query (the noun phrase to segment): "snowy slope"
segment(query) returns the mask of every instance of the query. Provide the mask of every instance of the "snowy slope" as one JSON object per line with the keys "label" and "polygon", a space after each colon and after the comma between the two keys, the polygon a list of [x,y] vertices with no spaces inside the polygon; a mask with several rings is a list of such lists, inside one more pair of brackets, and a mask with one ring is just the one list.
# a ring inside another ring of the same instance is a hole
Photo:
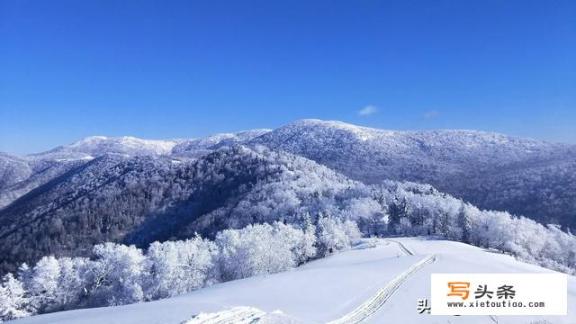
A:
{"label": "snowy slope", "polygon": [[0,208],[4,207],[29,192],[64,174],[72,169],[104,155],[121,155],[126,157],[139,156],[158,156],[170,153],[178,141],[146,140],[128,136],[118,137],[91,136],[68,145],[60,146],[48,151],[21,157],[12,157],[0,152]]}
{"label": "snowy slope", "polygon": [[[261,323],[273,323],[270,316],[277,316],[279,322],[322,323],[347,319],[355,312],[365,323],[492,323],[530,323],[539,320],[548,320],[541,323],[576,323],[576,277],[569,277],[568,316],[534,317],[503,316],[496,318],[485,316],[458,317],[421,315],[416,312],[417,299],[429,297],[430,274],[441,272],[485,272],[508,273],[549,272],[549,270],[519,262],[509,256],[491,253],[478,248],[455,242],[417,238],[398,238],[393,240],[379,240],[377,247],[359,248],[310,263],[292,271],[271,275],[251,278],[220,284],[178,297],[154,302],[107,308],[80,310],[42,315],[21,320],[14,323],[182,323],[200,313],[205,314],[188,323],[238,323],[244,317],[265,318]],[[207,318],[220,319],[220,321],[201,321]]]}
{"label": "snowy slope", "polygon": [[78,159],[90,159],[107,154],[118,154],[131,156],[146,155],[159,155],[171,153],[172,148],[179,142],[172,140],[150,140],[127,136],[119,137],[91,136],[68,145],[61,146],[49,151],[29,156],[30,158],[39,159],[69,160]]}
{"label": "snowy slope", "polygon": [[26,160],[0,152],[0,192],[6,188],[19,182],[24,180],[29,177],[32,171]]}
{"label": "snowy slope", "polygon": [[17,181],[0,189],[0,208],[4,207],[32,190],[41,186],[69,171],[87,162],[87,160],[69,160],[65,161],[45,160],[31,160],[25,159],[19,166],[18,172],[20,172],[23,176]]}

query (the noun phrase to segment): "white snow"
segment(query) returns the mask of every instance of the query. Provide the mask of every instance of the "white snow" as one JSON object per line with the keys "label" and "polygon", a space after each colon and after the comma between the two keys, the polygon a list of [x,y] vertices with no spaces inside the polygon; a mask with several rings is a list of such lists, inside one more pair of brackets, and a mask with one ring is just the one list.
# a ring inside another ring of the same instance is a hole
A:
{"label": "white snow", "polygon": [[193,319],[184,322],[183,324],[207,324],[221,322],[231,322],[241,324],[248,324],[252,323],[256,320],[264,317],[266,313],[256,308],[252,307],[234,307],[230,309],[223,311],[211,313],[201,313],[193,317]]}
{"label": "white snow", "polygon": [[[513,273],[550,272],[550,270],[520,262],[509,256],[490,252],[461,243],[421,238],[397,238],[392,240],[380,240],[375,244],[364,244],[359,248],[318,260],[288,272],[256,277],[219,284],[177,297],[153,302],[114,307],[70,311],[37,316],[15,321],[19,323],[180,323],[191,319],[191,323],[236,323],[238,318],[230,315],[242,313],[255,317],[255,322],[262,323],[284,322],[271,320],[273,314],[279,314],[278,310],[293,323],[297,321],[304,323],[324,323],[346,318],[358,310],[363,310],[361,318],[366,323],[486,323],[519,323],[526,324],[540,320],[546,323],[576,323],[576,277],[568,277],[568,316],[532,317],[509,316],[496,318],[485,316],[462,316],[458,317],[421,315],[416,311],[417,299],[428,298],[430,286],[430,273],[458,273]],[[197,322],[192,320],[211,317],[225,320]]]}
{"label": "white snow", "polygon": [[169,154],[174,146],[180,142],[175,140],[154,140],[142,139],[130,136],[117,137],[95,136],[91,136],[68,145],[61,146],[49,151],[28,156],[32,159],[50,159],[58,161],[64,161],[84,159],[87,160],[106,154],[118,154],[127,156],[150,155],[160,155]]}
{"label": "white snow", "polygon": [[243,144],[253,139],[270,132],[272,129],[255,129],[253,130],[243,131],[236,133],[221,133],[202,138],[186,140],[182,141],[177,145],[173,147],[172,152],[174,155],[181,156],[189,156],[197,157],[210,152],[215,148],[221,145],[239,144]]}
{"label": "white snow", "polygon": [[[286,125],[254,139],[253,142],[304,156],[327,165],[332,168],[367,182],[378,182],[383,179],[420,180],[435,176],[438,171],[442,175],[465,170],[472,165],[489,166],[522,162],[537,158],[546,160],[552,157],[564,158],[566,154],[573,156],[576,147],[508,136],[496,133],[468,130],[393,131],[359,126],[338,121],[326,121],[314,119],[305,119]],[[359,165],[363,165],[362,170],[357,170]]]}

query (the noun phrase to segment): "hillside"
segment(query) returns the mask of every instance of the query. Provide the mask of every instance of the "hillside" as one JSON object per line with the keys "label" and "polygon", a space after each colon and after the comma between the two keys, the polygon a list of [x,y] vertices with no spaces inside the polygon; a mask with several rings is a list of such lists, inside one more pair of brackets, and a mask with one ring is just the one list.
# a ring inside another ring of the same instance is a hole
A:
{"label": "hillside", "polygon": [[10,187],[10,186],[22,181],[29,177],[32,172],[31,168],[25,160],[21,158],[2,153],[0,153],[0,193]]}
{"label": "hillside", "polygon": [[170,153],[177,141],[146,140],[128,136],[118,137],[92,136],[67,145],[60,146],[48,151],[21,157],[15,157],[0,153],[0,209],[8,205],[15,200],[36,188],[96,158],[108,155],[118,155],[126,157],[137,156],[157,156]]}
{"label": "hillside", "polygon": [[[85,255],[94,244],[109,241],[135,243],[145,246],[153,241],[191,237],[196,231],[209,236],[220,229],[242,227],[251,223],[285,219],[294,223],[303,212],[294,212],[301,206],[312,208],[323,195],[329,198],[357,184],[334,172],[309,160],[286,154],[276,154],[268,151],[258,152],[239,146],[219,150],[195,161],[180,161],[165,157],[128,157],[113,155],[94,159],[56,178],[28,193],[0,211],[0,248],[3,271],[13,271],[20,262],[33,262],[46,254],[67,255]],[[244,207],[245,213],[236,212],[231,218],[229,210]],[[259,203],[266,200],[270,205],[268,212]],[[330,207],[325,204],[317,210],[323,210]],[[337,203],[330,208],[339,208]],[[254,212],[256,207],[260,208],[258,213]]]}
{"label": "hillside", "polygon": [[[471,235],[461,228],[471,221],[484,231],[513,222],[518,229],[506,237],[515,243],[493,243],[480,236],[475,244],[503,249],[535,262],[565,271],[575,268],[573,256],[566,256],[556,263],[549,261],[562,254],[554,249],[527,249],[520,233],[527,231],[554,241],[571,242],[552,227],[547,229],[503,213],[481,211],[442,192],[447,192],[486,208],[522,213],[544,223],[554,222],[569,226],[574,220],[576,198],[573,177],[572,146],[512,138],[498,134],[468,131],[401,132],[376,130],[338,122],[304,120],[273,130],[258,130],[229,134],[221,134],[203,139],[166,142],[126,138],[93,137],[44,153],[21,158],[2,156],[5,186],[0,192],[0,201],[7,205],[0,211],[1,272],[12,271],[22,262],[34,262],[46,254],[86,256],[92,245],[107,241],[137,244],[144,247],[155,240],[188,238],[197,232],[209,237],[221,229],[242,227],[251,223],[281,221],[300,224],[305,217],[323,215],[357,220],[362,230],[369,235],[394,234],[440,234],[452,239],[469,241]],[[403,184],[386,178],[430,183],[441,190],[423,184]]]}
{"label": "hillside", "polygon": [[[549,270],[519,262],[508,256],[493,253],[461,243],[419,238],[401,238],[392,240],[382,240],[372,249],[369,245],[361,245],[355,249],[315,261],[291,271],[271,275],[261,276],[219,284],[181,296],[158,301],[117,307],[70,311],[36,316],[16,321],[14,323],[30,324],[55,323],[182,323],[200,313],[205,314],[188,323],[244,323],[242,319],[250,319],[257,323],[324,323],[339,319],[370,300],[384,289],[391,289],[388,297],[378,303],[379,307],[363,309],[362,317],[365,323],[384,323],[402,321],[408,323],[482,323],[520,324],[533,323],[572,324],[576,316],[576,277],[568,277],[568,316],[501,316],[497,317],[479,316],[435,316],[417,313],[417,299],[429,298],[430,274],[445,272],[532,273],[548,272]],[[413,272],[406,276],[406,270],[425,259],[432,261],[422,264]],[[400,282],[396,289],[388,285],[393,281]]]}
{"label": "hillside", "polygon": [[541,141],[517,138],[495,133],[462,130],[412,131],[389,131],[357,126],[341,122],[314,120],[301,120],[273,130],[260,129],[234,133],[224,133],[197,139],[172,141],[145,140],[132,137],[115,137],[93,136],[49,151],[20,158],[3,155],[0,159],[0,209],[19,197],[76,166],[103,155],[115,154],[127,157],[144,156],[169,156],[183,160],[200,158],[222,147],[234,145],[264,145],[271,149],[284,151],[311,159],[351,178],[369,184],[380,183],[384,180],[408,181],[431,184],[438,189],[485,209],[502,210],[529,217],[543,223],[555,223],[573,229],[576,225],[576,190],[573,177],[576,172],[576,146]]}
{"label": "hillside", "polygon": [[379,183],[387,179],[428,183],[439,189],[486,209],[504,210],[536,219],[544,223],[552,222],[571,227],[576,226],[576,198],[571,177],[575,172],[576,146],[516,138],[495,133],[461,130],[445,130],[412,132],[406,131],[389,131],[357,126],[340,122],[315,120],[301,120],[276,129],[255,139],[251,143],[265,145],[274,150],[281,150],[306,157],[355,179],[367,183]]}
{"label": "hillside", "polygon": [[[58,301],[54,307],[47,304],[34,310],[35,314],[75,308],[125,304],[145,300],[141,295],[115,295],[115,284],[101,288],[99,270],[107,277],[106,263],[82,258],[62,258],[68,256],[98,258],[101,253],[115,253],[111,245],[94,245],[106,242],[133,244],[145,249],[153,242],[191,239],[197,233],[210,240],[218,241],[217,233],[226,229],[238,229],[257,223],[293,224],[298,229],[309,226],[319,226],[328,219],[353,221],[365,235],[392,236],[431,235],[511,254],[520,260],[570,274],[576,272],[576,237],[554,225],[543,226],[530,219],[513,216],[506,212],[483,210],[425,184],[384,180],[373,183],[358,181],[305,157],[278,149],[273,150],[257,142],[272,133],[266,132],[256,137],[247,136],[249,142],[239,146],[234,136],[230,145],[226,144],[226,135],[187,151],[199,154],[103,154],[97,157],[74,159],[33,159],[24,164],[36,170],[59,170],[47,174],[37,186],[0,210],[0,234],[1,272],[14,272],[23,261],[32,266],[32,272],[19,272],[19,280],[23,280],[32,297],[42,299],[42,291],[25,279],[31,274],[41,279],[47,265],[53,266],[55,278],[69,270],[68,265],[73,264],[87,290],[77,289],[77,302]],[[271,312],[259,305],[212,314],[204,314],[199,318],[248,316],[274,322],[304,318],[297,314]],[[404,282],[405,276],[439,260],[435,253],[403,265],[391,282]],[[226,266],[239,264],[239,259],[230,259],[231,263],[220,263],[207,276],[219,282],[248,276]],[[149,291],[151,279],[145,276],[134,276],[134,287],[147,287],[147,298],[161,298]],[[259,252],[249,247],[239,252],[240,261]],[[397,243],[409,259],[417,253]],[[120,271],[117,282],[129,280],[129,272]],[[226,248],[218,244],[220,258],[226,258]],[[118,251],[136,251],[134,247],[120,246]],[[319,257],[333,250],[319,247]],[[435,241],[426,241],[422,249],[432,248]],[[229,240],[242,242],[235,233],[230,233]],[[326,236],[321,232],[315,232],[320,243]],[[197,285],[182,290],[188,292],[203,286]],[[354,131],[355,135],[365,139],[368,135]],[[252,242],[259,242],[258,228]],[[362,309],[352,316],[366,316]],[[271,248],[264,246],[257,248],[266,251]],[[40,172],[27,176],[31,180]]]}
{"label": "hillside", "polygon": [[57,160],[45,159],[25,159],[19,167],[23,170],[28,170],[20,180],[9,185],[0,190],[0,209],[8,205],[20,197],[58,177],[76,168],[81,166],[89,161],[89,159]]}
{"label": "hillside", "polygon": [[192,159],[201,157],[220,147],[242,144],[271,130],[263,129],[232,133],[218,134],[202,138],[187,140],[149,140],[129,136],[119,137],[93,136],[82,139],[73,143],[57,147],[49,151],[18,157],[0,153],[0,209],[6,206],[20,197],[36,188],[61,175],[96,158],[112,155],[127,157],[143,157],[148,156],[155,157],[171,155],[177,159]]}

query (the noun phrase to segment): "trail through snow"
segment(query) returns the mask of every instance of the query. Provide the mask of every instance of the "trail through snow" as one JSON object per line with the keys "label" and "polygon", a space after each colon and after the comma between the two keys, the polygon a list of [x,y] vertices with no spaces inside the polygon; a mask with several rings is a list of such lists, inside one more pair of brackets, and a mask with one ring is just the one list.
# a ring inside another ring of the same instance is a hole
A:
{"label": "trail through snow", "polygon": [[[435,262],[437,256],[433,254],[425,257],[411,266],[405,271],[390,281],[385,287],[381,289],[372,297],[350,312],[338,319],[329,322],[328,324],[350,324],[363,322],[380,309],[394,293],[410,276],[429,263]],[[400,241],[388,240],[395,243],[396,243],[405,254],[411,256],[415,254]]]}
{"label": "trail through snow", "polygon": [[[436,260],[436,255],[428,255],[408,268],[408,269],[393,279],[383,288],[378,291],[375,295],[364,302],[355,309],[338,319],[328,322],[328,324],[345,324],[362,323],[378,310],[411,275],[426,265]],[[255,323],[260,322],[266,313],[256,308],[250,307],[235,307],[230,309],[214,313],[201,313],[190,320],[182,324],[232,324]],[[401,242],[394,240],[386,240],[396,244],[405,255],[412,256],[416,254]]]}
{"label": "trail through snow", "polygon": [[400,241],[392,240],[391,241],[390,239],[386,241],[389,241],[397,244],[403,252],[405,252],[406,255],[415,255],[413,251],[412,251],[408,248],[401,242]]}
{"label": "trail through snow", "polygon": [[417,312],[417,300],[429,298],[430,273],[548,273],[552,271],[520,262],[510,256],[494,253],[458,242],[423,238],[398,238],[371,240],[350,250],[317,260],[290,271],[217,284],[184,295],[151,302],[113,307],[85,309],[52,313],[21,319],[14,322],[20,324],[93,324],[97,323],[122,324],[263,324],[328,323],[332,324],[367,323],[411,323],[426,324],[435,323],[480,324],[496,323],[505,324],[547,323],[562,324],[575,324],[576,318],[576,277],[568,277],[568,314],[564,316],[435,316]]}

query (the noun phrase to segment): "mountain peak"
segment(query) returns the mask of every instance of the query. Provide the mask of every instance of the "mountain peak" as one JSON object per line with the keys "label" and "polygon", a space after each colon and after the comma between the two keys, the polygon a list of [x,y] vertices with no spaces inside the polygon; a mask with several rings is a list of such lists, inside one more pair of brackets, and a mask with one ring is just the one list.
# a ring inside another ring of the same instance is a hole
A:
{"label": "mountain peak", "polygon": [[203,155],[212,150],[222,146],[233,144],[243,144],[253,139],[273,131],[270,129],[254,129],[252,130],[242,131],[235,133],[222,133],[216,134],[206,137],[182,141],[173,147],[172,152],[177,155],[182,156],[197,157]]}
{"label": "mountain peak", "polygon": [[326,131],[334,131],[349,135],[360,141],[364,141],[373,139],[379,136],[389,136],[400,132],[377,129],[356,125],[340,121],[332,120],[308,119],[302,119],[280,128],[284,130],[294,130],[297,132],[302,132],[302,129],[306,129],[307,132],[319,133],[323,133]]}
{"label": "mountain peak", "polygon": [[64,159],[86,159],[107,154],[117,154],[130,156],[141,155],[158,155],[169,154],[178,141],[172,140],[153,140],[143,139],[131,136],[114,137],[100,136],[89,136],[73,143],[55,148],[49,151],[33,155],[33,157],[49,158],[61,160]]}
{"label": "mountain peak", "polygon": [[329,127],[349,129],[371,129],[371,128],[360,126],[345,122],[336,120],[332,120],[310,119],[301,119],[287,125],[288,126],[312,126]]}

